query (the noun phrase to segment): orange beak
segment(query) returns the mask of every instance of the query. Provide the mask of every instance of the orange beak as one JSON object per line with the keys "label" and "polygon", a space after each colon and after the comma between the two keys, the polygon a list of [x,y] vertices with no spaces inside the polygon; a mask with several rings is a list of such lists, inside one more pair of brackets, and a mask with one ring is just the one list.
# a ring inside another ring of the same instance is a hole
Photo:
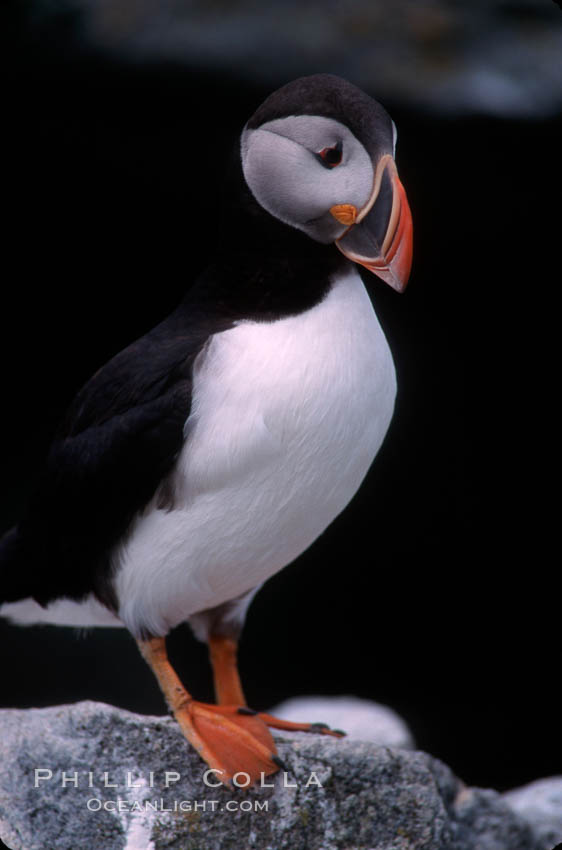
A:
{"label": "orange beak", "polygon": [[399,292],[405,289],[411,270],[413,246],[413,223],[405,191],[399,179],[395,163],[391,155],[386,153],[379,161],[376,168],[372,194],[364,208],[357,212],[352,205],[340,204],[331,208],[332,215],[340,222],[350,226],[335,243],[341,252],[351,260],[364,266]]}

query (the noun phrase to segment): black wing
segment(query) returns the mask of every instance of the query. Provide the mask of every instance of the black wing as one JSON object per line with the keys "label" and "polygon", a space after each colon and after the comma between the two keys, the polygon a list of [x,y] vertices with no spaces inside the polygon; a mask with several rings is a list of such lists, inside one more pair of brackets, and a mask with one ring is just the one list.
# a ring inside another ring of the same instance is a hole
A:
{"label": "black wing", "polygon": [[189,321],[181,307],[164,322],[109,361],[78,393],[52,446],[29,509],[19,525],[5,536],[1,546],[2,576],[0,598],[7,602],[32,595],[41,605],[61,596],[79,599],[93,590],[104,603],[113,605],[109,579],[109,555],[112,547],[126,531],[133,517],[147,504],[172,468],[184,442],[183,428],[191,407],[193,362],[212,332],[226,327],[209,329],[208,323]]}

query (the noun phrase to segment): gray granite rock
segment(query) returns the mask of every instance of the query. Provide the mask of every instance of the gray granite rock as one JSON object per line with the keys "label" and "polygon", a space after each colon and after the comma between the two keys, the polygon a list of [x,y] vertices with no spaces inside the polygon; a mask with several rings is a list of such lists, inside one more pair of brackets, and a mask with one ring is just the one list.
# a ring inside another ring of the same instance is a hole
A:
{"label": "gray granite rock", "polygon": [[505,793],[503,798],[513,810],[530,824],[537,839],[537,845],[536,850],[551,850],[557,845],[562,845],[562,775],[536,781],[518,789]]}
{"label": "gray granite rock", "polygon": [[172,718],[143,717],[102,704],[86,702],[68,706],[0,712],[0,837],[11,850],[70,850],[88,847],[110,850],[212,850],[251,848],[266,850],[446,850],[538,850],[532,825],[494,791],[465,788],[446,766],[425,753],[377,746],[370,742],[294,734],[277,735],[279,752],[289,769],[261,788],[250,790],[207,786],[204,780],[205,766],[187,745]]}

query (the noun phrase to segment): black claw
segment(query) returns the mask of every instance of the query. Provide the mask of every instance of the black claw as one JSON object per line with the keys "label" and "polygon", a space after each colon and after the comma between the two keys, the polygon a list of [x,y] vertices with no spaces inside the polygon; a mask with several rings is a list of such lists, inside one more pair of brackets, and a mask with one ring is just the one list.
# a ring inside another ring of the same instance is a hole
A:
{"label": "black claw", "polygon": [[244,706],[237,708],[237,713],[243,715],[255,716],[258,712],[250,708]]}
{"label": "black claw", "polygon": [[278,755],[271,755],[271,760],[281,769],[285,771],[288,771],[288,767],[286,765]]}
{"label": "black claw", "polygon": [[327,723],[316,722],[311,724],[310,725],[310,731],[315,732],[320,732],[323,730],[329,730],[330,728]]}

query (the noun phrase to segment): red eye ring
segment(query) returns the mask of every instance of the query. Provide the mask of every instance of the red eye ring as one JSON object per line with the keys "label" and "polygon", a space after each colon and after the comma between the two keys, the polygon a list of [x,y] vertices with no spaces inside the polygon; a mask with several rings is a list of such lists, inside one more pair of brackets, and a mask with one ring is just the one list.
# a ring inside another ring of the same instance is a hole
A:
{"label": "red eye ring", "polygon": [[342,147],[341,142],[332,147],[327,147],[320,151],[317,155],[322,165],[331,169],[339,165],[342,160]]}

